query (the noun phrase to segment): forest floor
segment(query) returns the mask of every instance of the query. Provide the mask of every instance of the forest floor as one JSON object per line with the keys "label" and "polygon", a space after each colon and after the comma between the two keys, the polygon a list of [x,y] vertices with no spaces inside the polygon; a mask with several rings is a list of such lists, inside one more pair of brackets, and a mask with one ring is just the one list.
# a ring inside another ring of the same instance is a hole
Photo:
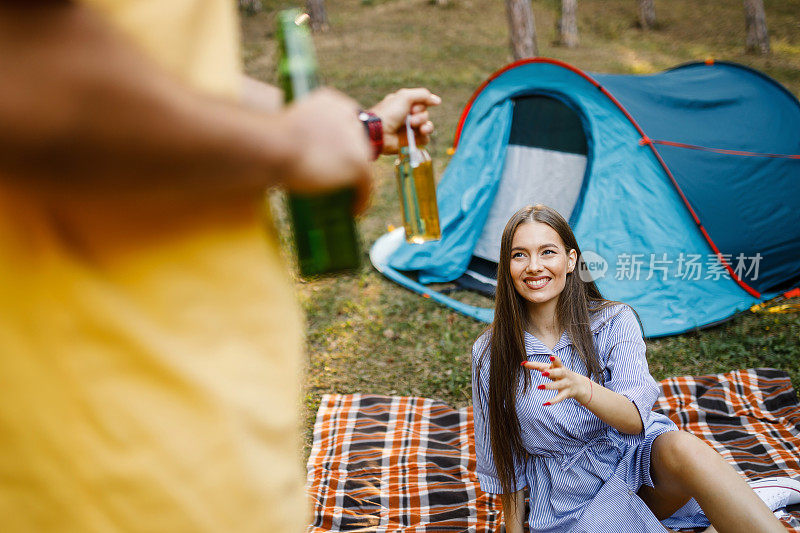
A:
{"label": "forest floor", "polygon": [[[323,394],[354,392],[432,397],[458,407],[470,402],[470,346],[486,326],[403,289],[378,274],[365,259],[359,273],[311,282],[296,281],[297,292],[307,319],[307,374],[304,391],[304,431],[306,455],[311,442],[314,416]],[[431,112],[437,130],[429,146],[437,176],[442,176],[461,110],[473,92],[488,76],[511,61],[505,3],[497,0],[451,0],[447,6],[435,6],[431,0],[330,0],[326,2],[331,31],[314,37],[323,80],[369,107],[387,93],[402,87],[426,86],[443,98],[443,104]],[[540,55],[565,61],[589,72],[640,74],[656,72],[686,62],[715,58],[747,64],[775,78],[797,96],[800,92],[800,0],[764,0],[773,52],[765,56],[744,54],[744,18],[742,2],[699,2],[692,0],[657,2],[658,29],[643,32],[638,26],[635,0],[582,0],[579,4],[580,47],[568,49],[554,45],[555,25],[561,4],[556,0],[534,0],[533,5]],[[650,371],[657,380],[676,375],[715,373],[754,367],[775,367],[789,372],[796,388],[800,387],[800,313],[756,314],[745,312],[718,326],[681,335],[647,341]],[[243,59],[247,74],[275,84],[274,14],[287,4],[282,0],[263,0],[263,12],[243,19]],[[366,249],[391,225],[401,225],[391,157],[384,157],[374,165],[374,192],[371,207],[358,222]],[[458,290],[454,297],[476,304],[491,305],[488,299]],[[284,219],[277,223],[287,235]]]}

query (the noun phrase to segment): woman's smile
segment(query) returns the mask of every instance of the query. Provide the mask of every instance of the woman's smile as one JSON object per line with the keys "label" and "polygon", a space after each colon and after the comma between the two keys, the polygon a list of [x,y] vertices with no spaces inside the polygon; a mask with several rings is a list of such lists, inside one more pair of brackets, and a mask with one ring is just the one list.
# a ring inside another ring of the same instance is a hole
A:
{"label": "woman's smile", "polygon": [[537,277],[528,277],[524,278],[524,282],[530,289],[535,290],[541,289],[547,285],[551,278],[546,276],[541,276]]}
{"label": "woman's smile", "polygon": [[564,288],[567,273],[573,269],[576,251],[566,250],[563,241],[555,230],[547,224],[536,222],[526,222],[519,226],[513,236],[511,248],[510,273],[516,290],[530,305],[539,306],[543,304],[554,305]]}

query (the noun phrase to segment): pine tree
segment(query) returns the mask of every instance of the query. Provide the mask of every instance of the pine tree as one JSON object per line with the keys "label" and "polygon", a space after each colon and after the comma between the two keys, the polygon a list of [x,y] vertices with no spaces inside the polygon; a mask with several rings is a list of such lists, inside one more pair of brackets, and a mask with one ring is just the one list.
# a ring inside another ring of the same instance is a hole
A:
{"label": "pine tree", "polygon": [[562,0],[562,11],[560,21],[558,25],[558,43],[571,49],[577,46],[579,42],[577,20],[577,0]]}
{"label": "pine tree", "polygon": [[641,28],[645,30],[654,28],[656,24],[656,17],[655,4],[654,0],[638,0],[639,8],[639,19]]}
{"label": "pine tree", "polygon": [[766,21],[766,17],[763,4],[763,0],[744,0],[746,27],[746,51],[764,54],[768,54],[770,50],[769,38]]}
{"label": "pine tree", "polygon": [[324,3],[324,0],[307,0],[306,5],[306,11],[310,18],[310,23],[312,31],[317,32],[326,32],[329,28],[328,18]]}
{"label": "pine tree", "polygon": [[538,48],[536,43],[536,39],[534,21],[530,0],[506,0],[506,4],[510,30],[510,37],[512,53],[515,60],[538,55]]}

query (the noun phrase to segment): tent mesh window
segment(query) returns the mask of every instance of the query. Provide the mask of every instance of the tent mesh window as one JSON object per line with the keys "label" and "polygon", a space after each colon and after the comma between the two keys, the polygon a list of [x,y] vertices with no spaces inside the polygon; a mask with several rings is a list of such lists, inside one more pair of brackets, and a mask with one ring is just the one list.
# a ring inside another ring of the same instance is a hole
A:
{"label": "tent mesh window", "polygon": [[557,98],[543,95],[515,97],[513,115],[502,178],[482,233],[475,247],[467,271],[456,281],[460,286],[490,296],[494,296],[502,232],[509,218],[520,208],[532,204],[544,204],[552,207],[569,221],[580,194],[587,165],[587,142],[580,116],[576,111]]}

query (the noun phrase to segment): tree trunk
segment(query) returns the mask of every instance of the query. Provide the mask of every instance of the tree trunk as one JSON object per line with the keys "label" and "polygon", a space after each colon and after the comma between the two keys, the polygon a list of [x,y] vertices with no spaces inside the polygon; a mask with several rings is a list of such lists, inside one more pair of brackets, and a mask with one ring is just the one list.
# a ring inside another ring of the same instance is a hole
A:
{"label": "tree trunk", "polygon": [[248,15],[252,15],[257,13],[261,11],[262,7],[260,0],[239,0],[239,6],[241,11]]}
{"label": "tree trunk", "polygon": [[766,18],[762,0],[744,0],[746,24],[746,51],[764,54],[769,53],[770,49],[768,32],[766,22]]}
{"label": "tree trunk", "polygon": [[562,0],[562,12],[560,22],[558,25],[558,42],[562,45],[571,48],[577,47],[579,42],[577,20],[577,0]]}
{"label": "tree trunk", "polygon": [[306,5],[306,10],[310,18],[310,23],[312,31],[317,32],[324,32],[328,31],[329,27],[328,19],[324,3],[324,0],[307,0]]}
{"label": "tree trunk", "polygon": [[539,54],[536,42],[535,29],[533,16],[530,0],[506,0],[506,4],[510,30],[510,37],[512,53],[515,60],[530,57],[534,57]]}
{"label": "tree trunk", "polygon": [[647,30],[655,27],[656,21],[656,16],[654,0],[638,0],[639,8],[639,18],[641,29]]}

